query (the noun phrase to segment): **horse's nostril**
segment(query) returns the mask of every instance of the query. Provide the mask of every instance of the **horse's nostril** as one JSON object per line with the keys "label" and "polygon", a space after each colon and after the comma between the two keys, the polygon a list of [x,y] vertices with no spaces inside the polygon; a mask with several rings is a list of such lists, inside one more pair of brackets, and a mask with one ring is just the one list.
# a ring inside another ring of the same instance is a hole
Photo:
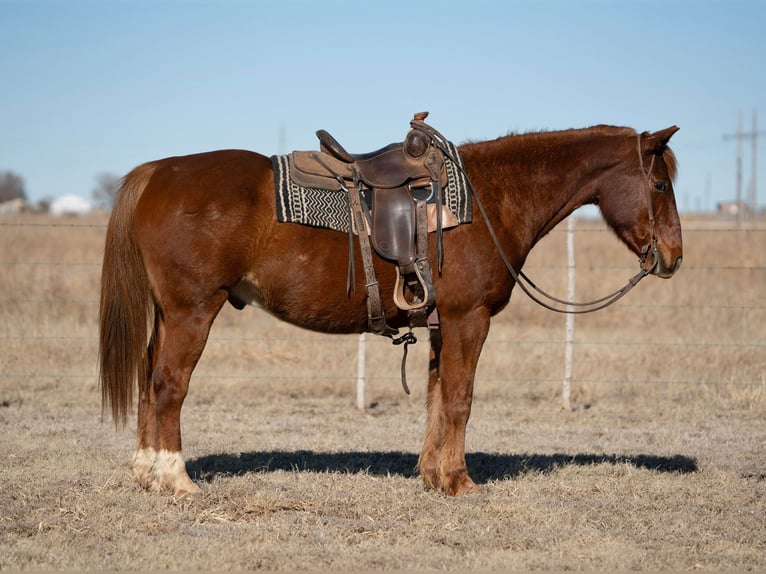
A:
{"label": "horse's nostril", "polygon": [[675,261],[672,271],[674,273],[678,271],[681,266],[683,258],[682,256],[679,256]]}

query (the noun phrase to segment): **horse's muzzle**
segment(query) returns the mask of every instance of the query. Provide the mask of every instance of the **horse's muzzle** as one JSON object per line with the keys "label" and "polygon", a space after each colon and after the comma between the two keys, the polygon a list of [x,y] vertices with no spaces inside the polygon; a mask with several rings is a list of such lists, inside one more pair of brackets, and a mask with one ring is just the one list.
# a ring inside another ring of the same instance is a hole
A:
{"label": "horse's muzzle", "polygon": [[664,257],[659,254],[653,268],[652,273],[661,278],[670,278],[678,271],[681,266],[683,257],[681,256],[677,256],[671,265],[666,265]]}

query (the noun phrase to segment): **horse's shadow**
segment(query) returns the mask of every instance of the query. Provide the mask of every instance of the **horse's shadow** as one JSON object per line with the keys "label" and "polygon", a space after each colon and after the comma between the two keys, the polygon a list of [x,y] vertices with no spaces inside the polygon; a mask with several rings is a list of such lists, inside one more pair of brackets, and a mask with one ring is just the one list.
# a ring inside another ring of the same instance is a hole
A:
{"label": "horse's shadow", "polygon": [[[416,466],[418,457],[413,453],[380,451],[366,452],[353,451],[330,453],[302,450],[298,451],[279,451],[208,455],[187,461],[187,469],[191,476],[198,480],[208,481],[219,475],[235,475],[256,472],[270,472],[279,470],[313,472],[363,473],[386,476],[397,475],[409,478],[417,476]],[[510,479],[529,472],[549,473],[558,468],[572,465],[583,466],[605,463],[614,464],[625,464],[635,467],[670,473],[692,473],[698,470],[696,459],[682,455],[662,456],[644,454],[632,455],[608,454],[528,454],[520,455],[477,452],[465,454],[467,465],[473,479],[480,484],[493,480]]]}

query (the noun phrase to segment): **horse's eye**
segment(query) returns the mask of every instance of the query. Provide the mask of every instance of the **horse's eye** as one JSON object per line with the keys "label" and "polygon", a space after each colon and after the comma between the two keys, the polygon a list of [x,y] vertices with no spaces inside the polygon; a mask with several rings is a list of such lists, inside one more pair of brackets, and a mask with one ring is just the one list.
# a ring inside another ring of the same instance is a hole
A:
{"label": "horse's eye", "polygon": [[668,191],[668,186],[666,182],[662,181],[657,181],[655,182],[654,183],[654,187],[657,191],[664,192]]}

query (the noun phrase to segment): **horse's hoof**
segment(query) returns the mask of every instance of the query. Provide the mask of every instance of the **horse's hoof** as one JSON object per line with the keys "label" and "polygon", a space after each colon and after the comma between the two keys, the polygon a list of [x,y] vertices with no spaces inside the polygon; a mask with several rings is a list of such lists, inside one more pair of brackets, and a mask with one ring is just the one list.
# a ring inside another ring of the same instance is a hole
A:
{"label": "horse's hoof", "polygon": [[482,493],[482,489],[477,485],[464,470],[450,477],[450,480],[443,480],[443,489],[446,495],[451,496],[459,496]]}

